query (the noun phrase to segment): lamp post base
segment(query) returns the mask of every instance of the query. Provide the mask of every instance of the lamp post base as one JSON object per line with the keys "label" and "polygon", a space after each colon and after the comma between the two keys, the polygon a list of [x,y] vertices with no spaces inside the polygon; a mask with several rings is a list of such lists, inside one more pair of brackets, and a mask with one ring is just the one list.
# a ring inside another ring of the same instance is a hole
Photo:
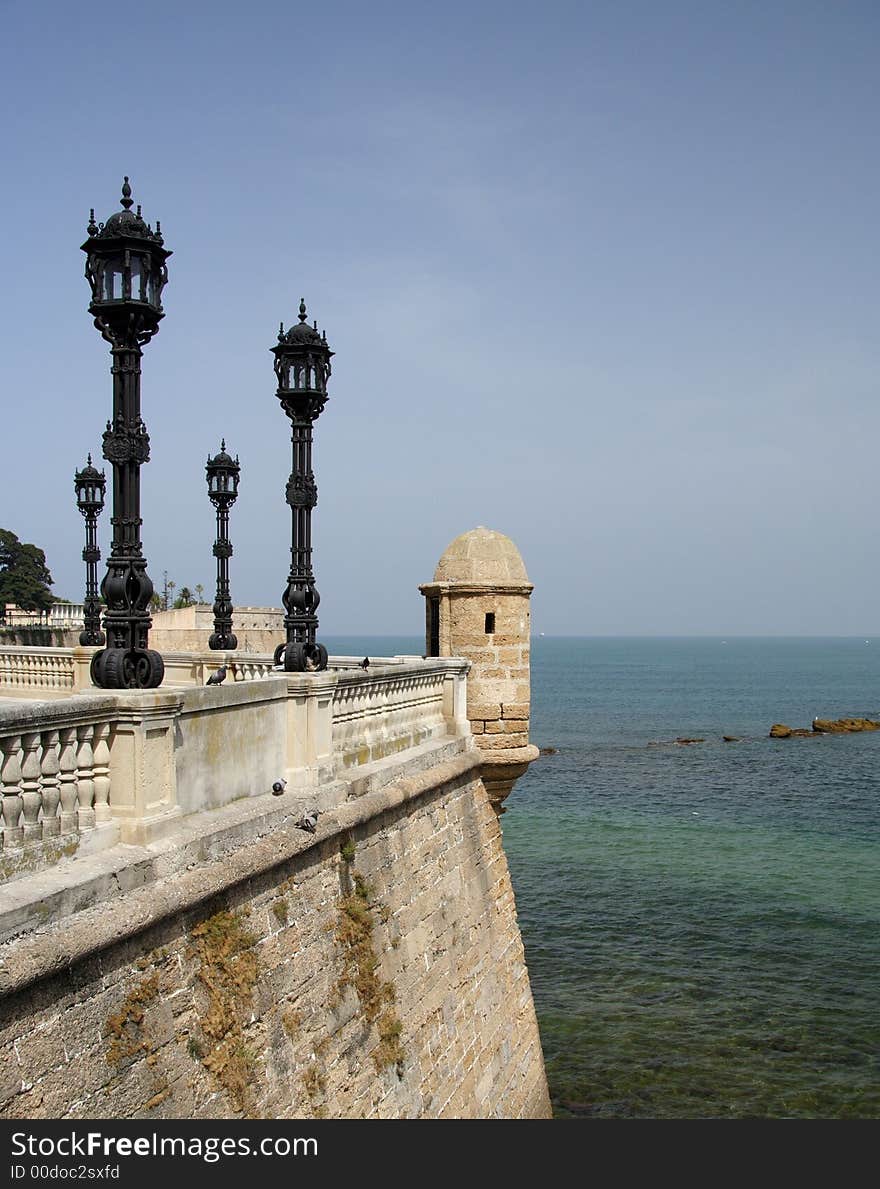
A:
{"label": "lamp post base", "polygon": [[277,666],[283,662],[285,672],[317,672],[326,670],[328,663],[328,654],[326,648],[320,643],[288,642],[280,645],[275,649],[274,662]]}
{"label": "lamp post base", "polygon": [[105,648],[95,654],[91,662],[90,673],[93,684],[104,689],[151,689],[160,686],[164,677],[164,660],[156,650],[144,649]]}
{"label": "lamp post base", "polygon": [[232,632],[220,631],[216,631],[210,636],[208,644],[210,650],[221,651],[233,651],[237,649],[238,644],[236,635]]}

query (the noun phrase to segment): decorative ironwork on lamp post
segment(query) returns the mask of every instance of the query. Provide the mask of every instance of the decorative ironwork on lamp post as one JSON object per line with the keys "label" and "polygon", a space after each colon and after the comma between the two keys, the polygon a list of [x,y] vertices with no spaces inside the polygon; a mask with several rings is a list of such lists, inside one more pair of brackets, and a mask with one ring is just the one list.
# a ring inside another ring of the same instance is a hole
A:
{"label": "decorative ironwork on lamp post", "polygon": [[154,586],[148,576],[140,538],[140,466],[149,460],[149,438],[140,411],[141,348],[154,336],[164,315],[160,298],[167,279],[166,262],[171,253],[165,247],[158,220],[155,232],[142,218],[140,205],[133,214],[130,184],[126,176],[122,189],[121,209],[110,216],[105,224],[97,224],[92,209],[83,250],[87,255],[85,274],[93,291],[89,309],[95,325],[112,348],[113,414],[103,435],[103,456],[113,467],[112,544],[101,589],[106,605],[104,620],[107,647],[94,655],[91,668],[92,681],[102,688],[154,688],[161,684],[165,671],[161,654],[148,648],[148,633],[152,622],[149,609]]}
{"label": "decorative ironwork on lamp post", "polygon": [[234,550],[228,536],[229,510],[237,498],[240,470],[238,456],[233,460],[226,450],[225,439],[221,441],[221,452],[207,461],[206,470],[209,497],[216,510],[217,535],[212,551],[217,561],[216,597],[213,605],[214,619],[214,631],[209,639],[209,648],[213,650],[233,650],[237,648],[237,638],[232,631],[233,615],[233,606],[230,595],[228,562]]}
{"label": "decorative ironwork on lamp post", "polygon": [[105,644],[105,634],[101,631],[100,608],[97,579],[97,564],[100,559],[100,550],[97,543],[97,520],[104,506],[106,479],[103,471],[99,472],[92,464],[92,457],[89,453],[86,467],[75,472],[74,481],[78,509],[84,517],[86,542],[82,554],[83,560],[86,564],[86,588],[84,604],[84,630],[80,633],[79,642],[84,646]]}
{"label": "decorative ironwork on lamp post", "polygon": [[325,335],[307,324],[305,301],[300,300],[299,321],[286,332],[281,324],[277,344],[271,348],[275,358],[274,366],[278,382],[277,396],[291,423],[292,469],[286,490],[286,498],[292,513],[291,568],[282,600],[285,610],[286,643],[280,644],[275,652],[275,664],[283,663],[286,671],[319,671],[327,668],[327,649],[315,641],[318,622],[316,612],[320,601],[312,568],[311,513],[317,502],[317,489],[312,468],[313,426],[328,399],[326,385],[331,372],[330,359],[334,353],[329,348]]}

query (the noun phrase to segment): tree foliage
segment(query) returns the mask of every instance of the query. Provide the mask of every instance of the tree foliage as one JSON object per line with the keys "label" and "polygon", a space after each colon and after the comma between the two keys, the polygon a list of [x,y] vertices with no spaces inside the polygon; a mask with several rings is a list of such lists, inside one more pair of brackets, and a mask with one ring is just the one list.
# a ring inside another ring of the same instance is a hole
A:
{"label": "tree foliage", "polygon": [[26,611],[48,612],[55,600],[50,590],[53,580],[47,566],[44,551],[31,544],[21,542],[15,534],[5,529],[0,529],[0,604],[14,604]]}
{"label": "tree foliage", "polygon": [[178,595],[174,598],[174,591],[178,589],[177,583],[168,576],[168,571],[163,571],[163,584],[161,593],[155,592],[151,600],[151,609],[155,611],[166,611],[170,609],[180,609],[203,603],[204,586],[199,582],[193,589],[185,585],[180,587]]}

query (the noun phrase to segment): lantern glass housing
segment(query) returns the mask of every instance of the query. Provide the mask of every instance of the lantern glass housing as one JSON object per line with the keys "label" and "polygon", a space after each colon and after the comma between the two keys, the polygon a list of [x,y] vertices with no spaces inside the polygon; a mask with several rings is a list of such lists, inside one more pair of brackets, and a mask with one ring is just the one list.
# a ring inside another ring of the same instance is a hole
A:
{"label": "lantern glass housing", "polygon": [[225,451],[225,439],[221,444],[221,451],[212,458],[208,458],[206,465],[206,474],[209,497],[213,500],[218,501],[233,502],[237,496],[240,473],[240,465],[237,457],[234,459]]}
{"label": "lantern glass housing", "polygon": [[97,224],[92,213],[88,228],[89,238],[82,246],[87,255],[86,272],[92,291],[92,312],[100,322],[107,320],[113,328],[121,315],[113,310],[118,303],[136,303],[142,309],[138,317],[144,320],[144,333],[149,337],[163,315],[161,300],[162,289],[167,280],[166,260],[171,253],[166,250],[158,222],[155,231],[142,218],[139,207],[132,212],[131,189],[126,178],[123,186],[122,209],[111,215],[105,224]]}
{"label": "lantern glass housing", "polygon": [[85,515],[89,513],[99,514],[103,508],[106,486],[106,479],[103,471],[99,472],[92,464],[90,454],[86,467],[75,473],[75,487],[78,509]]}

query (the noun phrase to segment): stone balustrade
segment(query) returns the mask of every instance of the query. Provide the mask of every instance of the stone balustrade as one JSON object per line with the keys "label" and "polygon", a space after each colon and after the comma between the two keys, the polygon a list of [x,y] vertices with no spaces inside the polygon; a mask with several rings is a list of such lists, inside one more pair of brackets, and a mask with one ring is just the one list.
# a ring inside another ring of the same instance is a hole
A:
{"label": "stone balustrade", "polygon": [[[0,646],[0,697],[52,699],[66,697],[75,692],[92,689],[89,667],[95,648],[32,647]],[[262,679],[273,672],[272,656],[226,654],[205,650],[201,652],[163,652],[166,669],[164,687],[175,685],[204,685],[210,675],[225,662],[234,664],[235,670],[231,677],[237,682]]]}
{"label": "stone balustrade", "polygon": [[[9,646],[0,646],[0,695],[18,697],[51,698],[68,696],[76,690],[83,687],[83,680],[90,684],[87,663],[83,675],[75,653],[87,650],[75,649]],[[88,650],[89,661],[93,650]]]}
{"label": "stone balustrade", "polygon": [[142,845],[163,837],[187,815],[214,810],[246,798],[268,797],[275,782],[284,779],[292,792],[310,796],[323,807],[339,795],[339,780],[358,768],[358,796],[382,781],[381,763],[430,742],[469,736],[466,701],[467,662],[456,658],[378,658],[364,671],[347,657],[321,674],[273,673],[271,659],[236,660],[237,680],[206,687],[204,663],[218,667],[222,653],[207,661],[181,657],[179,672],[185,679],[150,691],[76,691],[92,653],[91,649],[29,651],[68,655],[68,691],[50,686],[53,697],[30,697],[0,699],[0,785],[3,838],[2,874],[7,877],[54,862],[87,844],[91,850],[120,842]]}
{"label": "stone balustrade", "polygon": [[[359,669],[339,673],[333,697],[332,721],[332,743],[334,755],[345,768],[379,759],[446,733],[456,693],[448,687],[456,679],[443,666],[433,661],[422,661],[404,666],[400,657],[385,663],[381,659],[372,661],[366,673]],[[463,708],[464,691],[458,698],[458,705]],[[466,717],[462,726],[467,729]]]}
{"label": "stone balustrade", "polygon": [[92,833],[92,841],[106,846],[119,836],[111,821],[111,742],[115,707],[111,698],[79,699],[70,699],[62,706],[56,703],[32,702],[0,705],[0,812],[2,816],[2,870],[6,875],[17,865],[12,861],[26,851],[29,866],[46,856],[52,860],[79,847],[83,838]]}

